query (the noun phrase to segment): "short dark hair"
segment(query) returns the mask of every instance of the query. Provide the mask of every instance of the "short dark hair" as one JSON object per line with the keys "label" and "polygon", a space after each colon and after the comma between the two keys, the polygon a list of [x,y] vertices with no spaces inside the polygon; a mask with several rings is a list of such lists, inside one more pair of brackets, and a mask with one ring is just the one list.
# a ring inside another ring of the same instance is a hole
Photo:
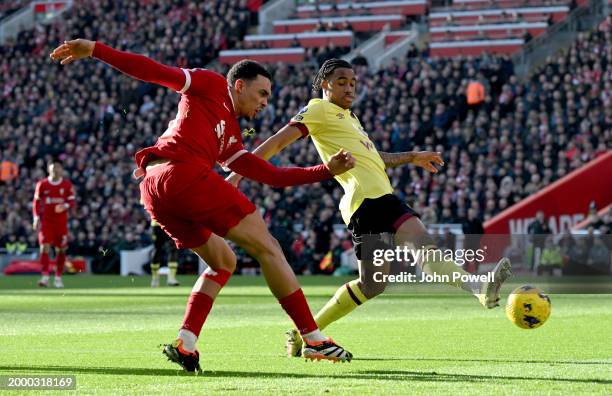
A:
{"label": "short dark hair", "polygon": [[62,161],[58,158],[52,158],[52,159],[48,161],[47,166],[49,166],[53,164],[57,164],[63,167],[63,165]]}
{"label": "short dark hair", "polygon": [[322,86],[322,82],[330,77],[336,69],[340,68],[344,68],[353,69],[352,65],[348,62],[344,60],[336,58],[332,58],[325,61],[315,76],[312,85],[312,90],[313,94],[318,95],[321,90]]}
{"label": "short dark hair", "polygon": [[259,74],[271,81],[272,79],[271,75],[266,68],[259,63],[252,60],[246,59],[238,62],[233,65],[230,69],[227,74],[227,80],[232,87],[238,79],[242,79],[243,80],[252,81],[256,79]]}

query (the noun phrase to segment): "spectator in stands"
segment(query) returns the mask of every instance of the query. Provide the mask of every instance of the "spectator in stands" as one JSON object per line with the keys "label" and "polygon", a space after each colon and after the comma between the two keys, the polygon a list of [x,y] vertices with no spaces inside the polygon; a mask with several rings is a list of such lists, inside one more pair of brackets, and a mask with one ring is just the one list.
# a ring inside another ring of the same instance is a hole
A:
{"label": "spectator in stands", "polygon": [[593,246],[589,250],[587,258],[587,265],[591,267],[595,272],[608,274],[610,271],[610,250],[605,244],[603,240],[599,237],[595,237],[593,242]]}
{"label": "spectator in stands", "polygon": [[532,267],[537,267],[548,235],[552,233],[549,227],[543,211],[538,211],[536,215],[536,219],[529,225],[528,230],[528,234],[532,236],[531,240],[533,248],[532,253]]}
{"label": "spectator in stands", "polygon": [[562,268],[563,264],[563,257],[562,252],[560,247],[554,243],[554,239],[552,235],[547,237],[544,248],[543,248],[538,269],[538,274],[547,273],[553,275],[560,274],[558,271]]}
{"label": "spectator in stands", "polygon": [[351,64],[357,66],[359,66],[368,67],[368,63],[367,58],[363,55],[361,51],[359,51],[355,54],[357,55],[352,59]]}

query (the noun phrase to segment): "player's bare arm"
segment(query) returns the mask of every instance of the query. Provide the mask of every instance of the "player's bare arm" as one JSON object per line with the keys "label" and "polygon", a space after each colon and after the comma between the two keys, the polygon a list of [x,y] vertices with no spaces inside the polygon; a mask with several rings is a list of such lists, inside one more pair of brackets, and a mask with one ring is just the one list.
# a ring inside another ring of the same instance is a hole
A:
{"label": "player's bare arm", "polygon": [[432,173],[437,173],[438,169],[434,165],[444,166],[444,162],[439,152],[434,152],[422,151],[420,152],[403,152],[397,153],[379,152],[380,155],[384,163],[386,168],[391,168],[407,164],[411,164],[423,168]]}

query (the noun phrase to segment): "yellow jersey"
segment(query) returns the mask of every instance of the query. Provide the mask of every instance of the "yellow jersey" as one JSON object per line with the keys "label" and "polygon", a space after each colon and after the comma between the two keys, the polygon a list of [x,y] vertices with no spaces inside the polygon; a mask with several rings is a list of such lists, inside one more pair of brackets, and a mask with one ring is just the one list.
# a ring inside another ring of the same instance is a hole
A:
{"label": "yellow jersey", "polygon": [[350,152],[356,158],[356,164],[354,168],[334,178],[341,184],[345,193],[340,203],[340,209],[344,222],[348,224],[352,216],[364,200],[376,198],[393,192],[390,181],[385,171],[385,165],[377,150],[365,131],[360,122],[350,109],[344,109],[332,103],[326,99],[313,99],[292,119],[290,124],[299,126],[304,135],[309,134],[322,160],[326,162],[342,148]]}

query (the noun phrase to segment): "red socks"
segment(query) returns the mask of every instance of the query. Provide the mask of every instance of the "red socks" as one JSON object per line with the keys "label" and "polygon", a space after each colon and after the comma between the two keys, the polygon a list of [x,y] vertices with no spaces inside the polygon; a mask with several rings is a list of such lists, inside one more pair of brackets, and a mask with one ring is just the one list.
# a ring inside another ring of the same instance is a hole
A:
{"label": "red socks", "polygon": [[198,292],[195,292],[190,295],[188,302],[183,322],[181,328],[187,330],[193,333],[198,337],[206,319],[212,307],[214,300],[206,294]]}
{"label": "red socks", "polygon": [[[193,292],[190,296],[188,301],[184,318],[181,328],[190,331],[198,337],[215,300],[205,293],[197,292]],[[217,283],[222,287],[223,287],[232,274],[227,270],[207,271],[202,276]]]}
{"label": "red socks", "polygon": [[293,293],[278,300],[284,310],[290,317],[301,334],[307,334],[318,329],[318,327],[309,308],[308,304],[302,291],[302,289],[298,289]]}
{"label": "red socks", "polygon": [[46,275],[45,276],[49,274],[49,257],[48,253],[44,253],[43,251],[40,256],[40,262],[42,266],[42,270],[41,271],[42,275]]}
{"label": "red socks", "polygon": [[55,276],[57,277],[61,277],[64,268],[66,256],[64,252],[61,252],[57,254],[56,261],[56,269]]}

